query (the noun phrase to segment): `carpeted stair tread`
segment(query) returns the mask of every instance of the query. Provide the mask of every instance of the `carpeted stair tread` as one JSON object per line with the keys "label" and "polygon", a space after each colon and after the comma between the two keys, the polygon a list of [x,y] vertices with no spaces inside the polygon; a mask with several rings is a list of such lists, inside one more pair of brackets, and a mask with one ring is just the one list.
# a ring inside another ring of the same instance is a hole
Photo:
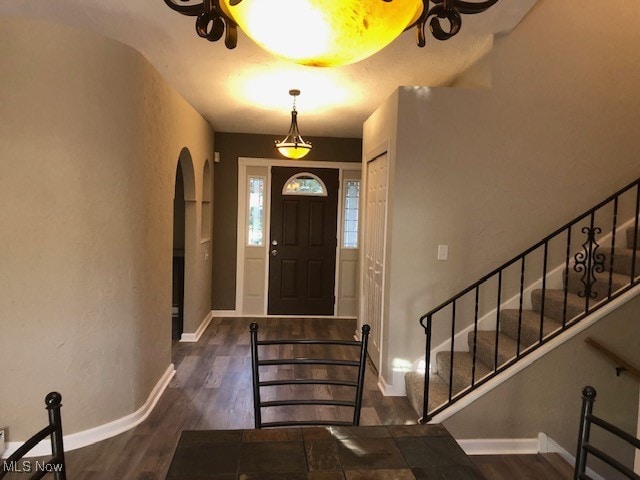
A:
{"label": "carpeted stair tread", "polygon": [[[453,378],[453,393],[455,394],[467,388],[471,385],[473,358],[472,353],[468,352],[455,351],[453,358],[454,371]],[[437,352],[436,359],[438,374],[444,381],[449,386],[449,374],[451,366],[451,352]],[[476,383],[491,372],[491,369],[477,359],[474,379]]]}
{"label": "carpeted stair tread", "polygon": [[[496,331],[477,331],[476,356],[483,364],[492,369],[495,369],[495,357],[496,335]],[[502,365],[516,356],[517,344],[514,339],[502,333],[498,333],[498,366]],[[474,332],[469,332],[468,337],[469,351],[473,353],[473,346]]]}
{"label": "carpeted stair tread", "polygon": [[[640,251],[627,248],[617,248],[613,250],[614,260],[613,268],[614,272],[627,276],[629,281],[634,260],[633,256],[635,251],[635,268],[634,273],[636,277],[640,274]],[[604,254],[605,260],[604,267],[608,270],[610,265],[612,248],[602,248],[597,252]]]}
{"label": "carpeted stair tread", "polygon": [[[562,323],[564,313],[565,295],[564,290],[546,289],[544,297],[544,315]],[[568,322],[575,317],[584,313],[585,309],[585,300],[577,295],[570,293],[566,293],[566,321]],[[532,291],[531,298],[534,312],[542,312],[542,289],[537,289]]]}
{"label": "carpeted stair tread", "polygon": [[[595,280],[591,286],[592,291],[596,294],[595,300],[598,301],[609,296],[609,283],[611,279],[611,293],[614,293],[618,290],[630,284],[630,276],[616,273],[609,274],[609,266],[608,262],[605,266],[606,271],[602,273],[595,273]],[[568,275],[568,292],[578,295],[577,294],[585,292],[585,286],[582,280],[584,275],[584,272],[577,272],[570,268]]]}
{"label": "carpeted stair tread", "polygon": [[[521,351],[534,344],[539,342],[541,316],[539,312],[535,312],[530,310],[522,310],[522,321],[520,337]],[[518,333],[519,309],[503,309],[500,313],[500,328],[501,332],[512,339],[517,343]],[[552,318],[546,316],[542,319],[543,323],[543,338],[561,328],[561,323]]]}
{"label": "carpeted stair tread", "polygon": [[[407,372],[405,376],[406,396],[414,409],[421,417],[422,415],[424,392],[424,373],[414,372]],[[430,374],[429,395],[429,412],[448,401],[448,397],[449,387],[439,375],[435,374]]]}

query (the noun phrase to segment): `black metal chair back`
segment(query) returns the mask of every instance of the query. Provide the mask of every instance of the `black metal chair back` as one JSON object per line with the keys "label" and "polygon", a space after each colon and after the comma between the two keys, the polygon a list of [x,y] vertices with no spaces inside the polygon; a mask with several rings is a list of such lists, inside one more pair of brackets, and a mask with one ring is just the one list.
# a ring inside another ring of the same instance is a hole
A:
{"label": "black metal chair back", "polygon": [[[302,339],[266,340],[258,340],[259,327],[257,323],[250,324],[251,340],[252,366],[255,428],[293,426],[318,425],[359,425],[365,374],[367,354],[368,337],[370,330],[369,325],[362,325],[361,341],[348,341],[317,339],[313,340]],[[262,422],[262,409],[266,408],[299,405],[322,405],[354,408],[352,422],[327,420],[310,420]],[[282,358],[261,360],[258,354],[259,347],[270,345],[297,345],[349,346],[359,349],[359,360],[339,360],[328,358]],[[349,367],[354,369],[353,380],[304,378],[268,380],[263,382],[260,378],[260,367],[278,365],[320,365]],[[261,389],[267,387],[285,386],[286,385],[296,386],[305,385],[324,385],[348,387],[355,389],[353,400],[340,400],[311,398],[267,401],[261,401]]]}
{"label": "black metal chair back", "polygon": [[590,442],[590,437],[591,425],[594,424],[616,436],[622,439],[637,449],[640,449],[640,440],[608,422],[592,414],[593,406],[597,392],[592,386],[585,386],[582,391],[583,402],[581,416],[580,428],[578,442],[578,448],[574,473],[574,480],[594,480],[586,474],[587,462],[587,455],[590,454],[598,458],[615,469],[626,477],[633,480],[640,480],[640,476],[614,458],[595,447]]}
{"label": "black metal chair back", "polygon": [[62,396],[57,392],[50,392],[45,399],[45,403],[49,419],[49,425],[44,428],[30,438],[19,448],[3,462],[0,471],[0,479],[4,478],[7,474],[18,470],[25,471],[20,464],[19,461],[42,440],[49,436],[51,440],[52,456],[48,461],[39,461],[36,468],[31,464],[30,470],[35,473],[28,478],[32,480],[40,479],[50,473],[54,475],[55,480],[66,480],[66,469],[63,442],[63,438],[61,416]]}

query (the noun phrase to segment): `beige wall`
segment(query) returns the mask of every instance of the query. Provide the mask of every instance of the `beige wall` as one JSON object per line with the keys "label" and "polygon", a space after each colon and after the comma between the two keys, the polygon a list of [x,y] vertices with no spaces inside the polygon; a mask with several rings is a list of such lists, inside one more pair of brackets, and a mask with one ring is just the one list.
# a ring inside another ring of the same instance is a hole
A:
{"label": "beige wall", "polygon": [[[632,2],[617,0],[614,7],[603,10],[596,0],[540,0],[519,26],[508,36],[496,39],[488,60],[492,65],[492,87],[486,90],[404,87],[398,92],[398,123],[381,132],[369,134],[371,123],[380,124],[390,105],[383,106],[365,125],[365,149],[397,133],[391,214],[388,313],[389,325],[387,365],[381,372],[391,382],[390,362],[396,357],[414,360],[423,354],[423,339],[417,323],[419,316],[640,175],[640,144],[636,141],[640,115],[640,91],[637,87],[640,69],[636,46],[640,45],[640,12]],[[449,245],[449,261],[435,260],[439,243]],[[445,331],[436,325],[434,346],[442,341]]]}
{"label": "beige wall", "polygon": [[[638,382],[626,373],[617,378],[614,364],[585,343],[584,339],[589,336],[606,346],[615,347],[616,353],[635,365],[640,365],[640,336],[636,334],[640,329],[640,297],[637,297],[540,359],[507,382],[502,384],[444,422],[445,426],[457,439],[472,438],[535,438],[539,432],[544,432],[572,455],[576,454],[581,406],[581,389],[588,384],[598,391],[593,413],[632,434],[636,433],[638,419]],[[595,445],[629,466],[633,466],[635,449],[594,427],[592,438]],[[604,468],[598,468],[599,472],[607,479],[619,478]],[[588,466],[598,466],[598,461],[590,458]]]}
{"label": "beige wall", "polygon": [[[171,363],[171,274],[173,197],[177,161],[183,146],[189,149],[194,165],[194,198],[200,198],[203,163],[213,152],[212,129],[160,76],[141,55],[122,44],[84,32],[35,21],[1,18],[0,23],[0,119],[0,316],[0,376],[3,386],[0,398],[0,426],[8,429],[7,441],[20,441],[45,422],[44,395],[53,389],[62,393],[65,434],[69,434],[101,425],[129,414],[140,408]],[[186,331],[193,331],[210,309],[210,261],[203,262],[199,242],[191,247],[194,254]]]}

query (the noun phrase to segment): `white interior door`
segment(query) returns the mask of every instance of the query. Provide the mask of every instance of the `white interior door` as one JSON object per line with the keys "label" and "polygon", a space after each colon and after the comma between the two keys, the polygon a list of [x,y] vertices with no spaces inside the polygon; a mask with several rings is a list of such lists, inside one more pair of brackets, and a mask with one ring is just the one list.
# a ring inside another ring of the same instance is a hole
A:
{"label": "white interior door", "polygon": [[369,324],[371,328],[369,340],[369,354],[375,366],[379,370],[383,339],[382,330],[382,314],[384,283],[384,255],[388,178],[388,157],[386,153],[371,160],[367,165],[366,216],[364,232],[364,279],[363,292],[364,296],[363,323]]}

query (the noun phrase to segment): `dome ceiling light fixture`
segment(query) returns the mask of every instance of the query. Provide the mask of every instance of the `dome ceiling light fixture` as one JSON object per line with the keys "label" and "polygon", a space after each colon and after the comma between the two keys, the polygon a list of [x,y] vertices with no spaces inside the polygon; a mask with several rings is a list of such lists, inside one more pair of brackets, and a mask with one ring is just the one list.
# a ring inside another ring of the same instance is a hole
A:
{"label": "dome ceiling light fixture", "polygon": [[281,141],[276,141],[275,146],[282,155],[290,159],[301,159],[311,150],[312,146],[310,142],[306,142],[300,135],[297,123],[296,96],[300,95],[300,90],[294,89],[288,91],[293,98],[293,105],[291,113],[291,124],[288,132],[285,138]]}
{"label": "dome ceiling light fixture", "polygon": [[422,48],[426,43],[425,29],[428,24],[432,36],[439,40],[446,40],[459,33],[462,23],[462,15],[482,13],[500,0],[486,0],[479,2],[454,0],[164,0],[169,7],[184,15],[196,17],[196,31],[199,36],[213,42],[225,37],[224,43],[228,49],[236,48],[238,26],[260,46],[274,55],[299,64],[313,66],[337,66],[351,64],[367,58],[385,47],[407,29],[417,28],[417,45]]}

